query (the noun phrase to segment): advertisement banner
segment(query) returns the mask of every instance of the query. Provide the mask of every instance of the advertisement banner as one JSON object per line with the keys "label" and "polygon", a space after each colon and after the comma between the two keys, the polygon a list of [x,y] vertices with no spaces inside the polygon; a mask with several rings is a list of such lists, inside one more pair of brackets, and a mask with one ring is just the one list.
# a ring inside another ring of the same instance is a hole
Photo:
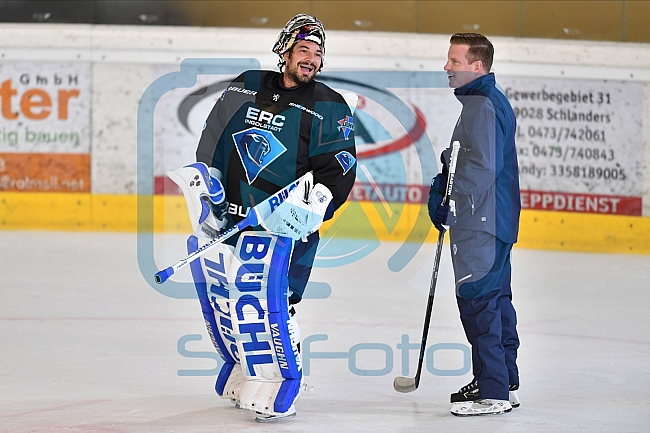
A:
{"label": "advertisement banner", "polygon": [[514,109],[518,121],[517,142],[523,208],[533,209],[612,214],[641,215],[643,172],[643,84],[636,82],[501,77],[499,81]]}
{"label": "advertisement banner", "polygon": [[[405,129],[396,116],[372,98],[378,93],[387,93],[385,89],[369,88],[368,94],[359,93],[358,89],[351,89],[349,83],[343,83],[323,74],[317,79],[341,93],[353,90],[359,97],[354,117],[357,154],[359,161],[358,181],[353,191],[352,200],[403,203],[419,203],[426,202],[429,181],[438,172],[438,159],[420,161],[416,149],[418,145],[433,147],[437,155],[445,148],[460,110],[460,105],[450,89],[404,88],[390,89],[390,98],[410,108],[415,114],[413,124]],[[204,123],[213,106],[235,75],[198,75],[194,86],[187,88],[174,88],[161,97],[155,107],[154,150],[155,194],[179,194],[180,190],[166,177],[165,173],[195,161],[195,153]],[[155,76],[168,73],[173,69],[166,65],[160,65],[154,69]]]}
{"label": "advertisement banner", "polygon": [[90,126],[91,94],[90,62],[3,62],[0,66],[0,191],[29,191],[90,192],[90,145],[91,135]]}
{"label": "advertisement banner", "polygon": [[[630,215],[641,215],[642,177],[643,165],[639,153],[643,147],[642,134],[643,94],[641,83],[598,80],[542,79],[499,76],[497,81],[511,102],[518,121],[517,137],[522,207],[527,209]],[[380,90],[365,84],[369,91],[360,95],[354,118],[358,161],[357,183],[351,195],[351,200],[390,203],[423,203],[427,201],[429,180],[438,172],[440,164],[437,159],[420,161],[417,146],[432,146],[437,157],[447,145],[462,107],[450,88],[389,88],[390,97],[401,100],[413,111],[415,122],[411,126],[400,124],[396,116],[375,100]],[[175,89],[164,96],[156,108],[156,154],[160,156],[156,160],[156,193],[178,193],[174,184],[164,178],[165,171],[193,162],[202,126],[212,107],[233,77],[199,76],[196,85],[189,89]],[[345,85],[323,74],[318,79],[341,92],[347,91]]]}

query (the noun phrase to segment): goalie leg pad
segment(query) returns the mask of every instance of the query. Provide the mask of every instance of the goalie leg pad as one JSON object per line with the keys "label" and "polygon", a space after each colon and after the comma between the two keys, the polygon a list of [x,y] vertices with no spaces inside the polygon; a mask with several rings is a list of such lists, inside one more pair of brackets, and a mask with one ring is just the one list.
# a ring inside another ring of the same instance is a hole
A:
{"label": "goalie leg pad", "polygon": [[[223,244],[216,246],[202,256],[190,263],[190,267],[208,333],[217,351],[225,362],[221,369],[216,382],[215,389],[218,395],[232,400],[237,404],[244,376],[241,371],[238,349],[234,335],[231,314],[231,302],[229,298],[227,276],[229,267],[232,261],[232,247]],[[188,253],[195,251],[206,242],[199,239],[195,236],[190,236],[187,241]]]}
{"label": "goalie leg pad", "polygon": [[225,363],[220,371],[215,386],[215,390],[222,398],[231,400],[234,404],[239,405],[240,403],[240,398],[241,390],[245,382],[245,377],[241,368],[241,364],[237,362],[238,363]]}
{"label": "goalie leg pad", "polygon": [[228,280],[232,282],[229,293],[232,307],[232,321],[243,372],[246,380],[240,394],[240,404],[243,408],[270,415],[286,412],[299,396],[302,367],[297,347],[298,338],[288,313],[288,266],[293,243],[291,239],[273,236],[262,232],[244,232],[237,242]]}

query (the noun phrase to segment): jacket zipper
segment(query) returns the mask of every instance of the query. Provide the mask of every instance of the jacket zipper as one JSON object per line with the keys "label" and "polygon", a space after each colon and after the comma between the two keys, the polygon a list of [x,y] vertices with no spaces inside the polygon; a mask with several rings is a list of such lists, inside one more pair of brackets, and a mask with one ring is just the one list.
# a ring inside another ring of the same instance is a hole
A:
{"label": "jacket zipper", "polygon": [[471,206],[471,215],[474,215],[475,213],[475,207],[474,203],[473,194],[471,194],[468,196]]}

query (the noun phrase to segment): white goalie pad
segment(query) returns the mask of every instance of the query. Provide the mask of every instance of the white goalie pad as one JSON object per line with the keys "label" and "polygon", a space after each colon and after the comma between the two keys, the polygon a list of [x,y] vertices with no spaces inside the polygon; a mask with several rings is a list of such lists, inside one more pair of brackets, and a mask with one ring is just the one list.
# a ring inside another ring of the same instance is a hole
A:
{"label": "white goalie pad", "polygon": [[[222,388],[220,396],[225,399],[229,399],[236,405],[240,405],[240,397],[242,389],[246,381],[245,375],[243,373],[240,363],[235,363],[227,376],[225,383]],[[219,394],[218,386],[220,385],[218,381],[215,385],[215,389]]]}
{"label": "white goalie pad", "polygon": [[240,407],[267,415],[273,415],[286,412],[298,398],[302,376],[302,368],[298,347],[298,336],[288,312],[288,267],[293,243],[291,239],[269,235],[262,232],[245,232],[239,238],[229,272],[231,316],[234,334],[245,381],[240,392]]}
{"label": "white goalie pad", "polygon": [[[207,328],[214,345],[225,362],[218,376],[215,389],[219,395],[236,403],[242,408],[268,415],[286,413],[299,396],[302,376],[302,366],[298,350],[299,334],[297,323],[288,313],[288,269],[293,243],[292,239],[273,236],[263,232],[246,232],[241,234],[236,247],[219,244],[190,264]],[[188,240],[188,253],[194,251],[206,243],[208,239],[191,236]]]}
{"label": "white goalie pad", "polygon": [[[216,393],[224,398],[232,400],[234,404],[239,404],[239,393],[244,381],[244,376],[239,363],[239,355],[233,328],[231,313],[232,302],[229,298],[228,278],[229,270],[233,261],[233,247],[225,244],[219,244],[191,263],[190,267],[208,332],[215,348],[225,362],[220,371],[215,386]],[[188,241],[188,252],[193,252],[209,241],[205,238],[199,238],[191,235]]]}

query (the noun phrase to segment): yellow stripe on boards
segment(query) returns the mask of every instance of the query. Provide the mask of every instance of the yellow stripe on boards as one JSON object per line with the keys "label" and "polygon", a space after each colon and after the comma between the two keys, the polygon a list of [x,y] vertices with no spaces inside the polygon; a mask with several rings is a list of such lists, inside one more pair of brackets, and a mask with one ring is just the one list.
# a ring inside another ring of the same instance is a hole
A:
{"label": "yellow stripe on boards", "polygon": [[521,216],[519,241],[517,245],[526,248],[556,250],[592,252],[606,252],[650,254],[650,218],[644,217],[562,212],[523,210]]}
{"label": "yellow stripe on boards", "polygon": [[46,193],[2,192],[0,196],[0,228],[14,230],[29,230],[33,229],[44,230],[65,230],[69,231],[86,230],[91,230],[91,195],[87,193],[58,193],[54,192]]}
{"label": "yellow stripe on boards", "polygon": [[[140,225],[144,230],[152,230],[159,233],[191,233],[184,197],[178,196],[152,196],[121,195],[76,193],[43,193],[1,192],[0,197],[0,230],[42,230],[134,232],[138,230],[138,202],[141,206]],[[590,252],[605,252],[650,254],[650,218],[644,217],[524,210],[521,217],[518,247],[538,249]],[[410,239],[422,239],[426,242],[437,242],[437,234],[426,217],[426,205],[389,203],[391,212],[373,202],[347,202],[338,210],[333,219],[324,223],[321,229],[322,235],[333,235],[344,238],[365,238],[388,242],[404,242],[410,234]],[[421,222],[415,226],[419,214]]]}

